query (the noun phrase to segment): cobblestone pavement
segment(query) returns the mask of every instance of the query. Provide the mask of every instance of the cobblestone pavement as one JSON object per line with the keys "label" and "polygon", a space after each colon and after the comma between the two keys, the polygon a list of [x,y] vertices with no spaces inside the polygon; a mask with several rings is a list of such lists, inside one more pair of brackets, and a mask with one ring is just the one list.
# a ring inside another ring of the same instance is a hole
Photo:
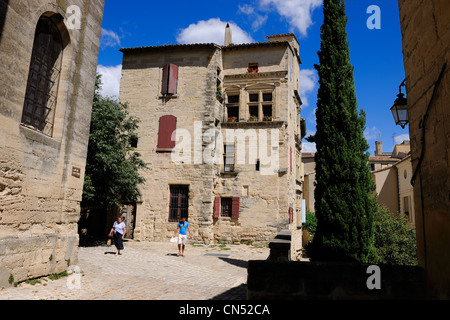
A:
{"label": "cobblestone pavement", "polygon": [[115,246],[108,247],[104,245],[79,248],[79,260],[77,266],[71,266],[75,272],[68,276],[53,281],[43,277],[36,285],[21,283],[17,287],[0,290],[0,300],[211,300],[246,300],[247,260],[266,260],[269,254],[269,249],[242,245],[231,245],[199,246],[190,244],[186,248],[185,257],[177,257],[177,245],[172,243],[160,243],[127,241],[121,255],[115,256]]}

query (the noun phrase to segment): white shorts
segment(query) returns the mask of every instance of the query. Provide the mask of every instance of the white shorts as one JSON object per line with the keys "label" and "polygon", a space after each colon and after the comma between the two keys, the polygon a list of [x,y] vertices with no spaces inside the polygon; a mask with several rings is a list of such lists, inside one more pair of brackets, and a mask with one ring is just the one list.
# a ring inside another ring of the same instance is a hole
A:
{"label": "white shorts", "polygon": [[183,235],[179,234],[178,240],[178,244],[182,245],[186,245],[187,239],[187,235]]}

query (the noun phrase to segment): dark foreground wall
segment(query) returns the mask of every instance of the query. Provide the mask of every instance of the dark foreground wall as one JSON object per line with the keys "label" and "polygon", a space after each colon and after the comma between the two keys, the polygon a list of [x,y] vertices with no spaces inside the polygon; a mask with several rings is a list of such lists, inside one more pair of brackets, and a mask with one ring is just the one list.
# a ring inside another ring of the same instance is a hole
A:
{"label": "dark foreground wall", "polygon": [[423,271],[420,267],[379,265],[379,271],[381,289],[369,289],[367,285],[368,279],[370,284],[376,284],[373,271],[368,271],[369,265],[346,263],[320,262],[301,262],[249,261],[248,268],[247,296],[248,300],[311,299],[424,299],[424,282],[422,276]]}

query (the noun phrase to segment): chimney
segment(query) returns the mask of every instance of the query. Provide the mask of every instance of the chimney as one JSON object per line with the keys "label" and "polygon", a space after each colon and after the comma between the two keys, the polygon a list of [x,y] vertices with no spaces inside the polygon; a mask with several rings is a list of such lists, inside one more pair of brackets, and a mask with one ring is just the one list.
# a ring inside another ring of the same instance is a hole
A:
{"label": "chimney", "polygon": [[376,154],[376,156],[381,155],[382,155],[383,151],[382,144],[384,143],[381,141],[377,141],[375,142],[376,146],[375,156]]}
{"label": "chimney", "polygon": [[225,30],[225,37],[224,46],[228,46],[232,44],[232,34],[231,29],[228,23]]}

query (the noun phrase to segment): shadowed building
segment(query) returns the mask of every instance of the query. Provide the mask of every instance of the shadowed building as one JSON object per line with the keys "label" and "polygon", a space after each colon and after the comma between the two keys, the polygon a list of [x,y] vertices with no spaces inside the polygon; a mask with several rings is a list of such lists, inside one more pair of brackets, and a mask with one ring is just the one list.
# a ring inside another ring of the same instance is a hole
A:
{"label": "shadowed building", "polygon": [[76,263],[78,255],[78,234],[79,204],[81,200],[97,62],[104,4],[104,0],[38,1],[1,0],[0,5],[0,83],[0,223],[0,287],[30,278],[61,272],[70,264]]}

